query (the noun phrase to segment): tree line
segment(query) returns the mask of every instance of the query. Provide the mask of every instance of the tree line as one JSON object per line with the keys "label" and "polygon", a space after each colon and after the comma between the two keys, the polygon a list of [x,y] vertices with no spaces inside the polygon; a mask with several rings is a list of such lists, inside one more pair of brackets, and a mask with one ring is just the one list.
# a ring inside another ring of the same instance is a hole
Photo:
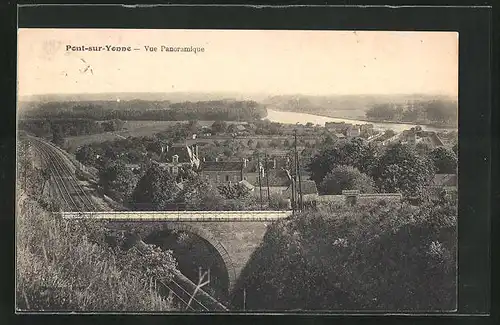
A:
{"label": "tree line", "polygon": [[358,139],[342,140],[334,140],[327,137],[320,148],[313,156],[307,166],[312,180],[316,182],[321,193],[326,194],[341,194],[341,190],[359,190],[363,193],[372,193],[376,192],[389,193],[399,192],[408,197],[419,197],[426,193],[427,189],[435,174],[455,174],[458,162],[457,151],[444,147],[437,147],[433,149],[405,144],[397,143],[384,147]]}
{"label": "tree line", "polygon": [[54,143],[60,145],[66,137],[75,136],[95,134],[105,132],[109,132],[118,131],[122,129],[124,125],[124,121],[117,119],[113,119],[99,122],[88,118],[64,118],[44,119],[37,118],[33,119],[23,119],[18,122],[19,129],[27,132],[37,137],[52,138]]}
{"label": "tree line", "polygon": [[417,123],[434,123],[444,125],[458,125],[458,105],[456,101],[442,100],[432,100],[428,101],[414,101],[403,104],[401,103],[388,103],[372,105],[366,112],[366,117],[370,119],[386,121],[414,122]]}
{"label": "tree line", "polygon": [[260,119],[266,116],[267,112],[264,106],[254,101],[234,101],[230,100],[208,101],[173,103],[169,101],[158,101],[132,100],[130,101],[105,101],[73,102],[52,102],[40,104],[38,108],[29,111],[25,113],[24,118],[81,118],[95,120],[111,120],[115,119],[126,120],[160,120],[164,121],[177,120],[216,120],[239,121],[251,121]]}

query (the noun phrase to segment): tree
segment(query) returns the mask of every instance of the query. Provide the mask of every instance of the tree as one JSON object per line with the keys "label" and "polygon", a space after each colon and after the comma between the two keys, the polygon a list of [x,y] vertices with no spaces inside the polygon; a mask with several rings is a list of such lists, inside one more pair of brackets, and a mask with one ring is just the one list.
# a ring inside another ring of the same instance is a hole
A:
{"label": "tree", "polygon": [[396,114],[396,110],[393,104],[378,104],[373,106],[367,110],[366,115],[368,118],[372,118],[382,120],[392,120],[395,118]]}
{"label": "tree", "polygon": [[413,196],[421,194],[432,179],[434,175],[434,167],[432,162],[426,156],[419,156],[413,148],[405,144],[397,143],[388,147],[382,155],[378,158],[372,174],[376,184],[380,192],[399,192],[409,196]]}
{"label": "tree", "polygon": [[60,124],[53,124],[52,127],[52,142],[58,146],[61,147],[63,146],[65,142],[63,130]]}
{"label": "tree", "polygon": [[458,111],[456,103],[448,101],[438,100],[434,100],[428,102],[425,107],[425,111],[428,119],[432,121],[443,123],[455,121],[456,122],[458,115]]}
{"label": "tree", "polygon": [[196,174],[191,172],[181,191],[178,196],[178,201],[182,204],[189,210],[221,210],[224,205],[224,198],[213,184]]}
{"label": "tree", "polygon": [[165,169],[156,164],[154,164],[149,168],[136,185],[132,195],[132,204],[136,209],[157,210],[169,210],[176,209],[177,196],[180,190],[173,176]]}
{"label": "tree", "polygon": [[453,150],[445,147],[437,147],[429,153],[429,157],[433,162],[437,173],[444,174],[451,174],[455,173],[458,161],[456,154]]}
{"label": "tree", "polygon": [[277,148],[281,146],[281,141],[277,139],[272,139],[269,143],[269,147],[273,148]]}
{"label": "tree", "polygon": [[106,132],[111,132],[118,131],[122,129],[125,123],[125,122],[119,119],[113,119],[108,121],[102,122],[102,124],[103,130]]}
{"label": "tree", "polygon": [[237,124],[229,124],[226,129],[227,133],[234,133],[238,132]]}
{"label": "tree", "polygon": [[384,135],[385,139],[386,137],[387,139],[392,137],[396,135],[395,131],[394,131],[391,129],[387,129],[386,131],[385,129]]}
{"label": "tree", "polygon": [[215,159],[221,155],[224,151],[224,147],[218,146],[214,144],[208,144],[210,145],[202,146],[200,149],[200,155],[205,159],[208,161],[215,161]]}
{"label": "tree", "polygon": [[361,171],[361,172],[369,174],[375,159],[376,149],[360,138],[353,138],[355,139],[334,141],[332,145],[323,145],[313,157],[307,167],[311,174],[311,179],[320,184],[325,176],[327,174],[334,168],[341,165],[347,165],[355,167]]}
{"label": "tree", "polygon": [[75,153],[75,158],[80,162],[85,165],[91,166],[95,163],[97,155],[95,151],[92,147],[88,145],[81,146],[83,147],[78,148],[76,152]]}
{"label": "tree", "polygon": [[218,134],[225,133],[228,127],[227,122],[223,121],[215,121],[212,125],[211,127],[212,131],[214,134]]}
{"label": "tree", "polygon": [[244,186],[238,183],[234,183],[236,184],[222,184],[218,186],[217,185],[217,189],[222,196],[227,199],[242,199],[249,195],[249,190]]}
{"label": "tree", "polygon": [[362,193],[371,193],[375,191],[373,180],[367,175],[362,173],[355,167],[342,165],[335,168],[325,176],[318,189],[324,194],[341,194],[343,190],[358,190]]}
{"label": "tree", "polygon": [[198,133],[201,127],[198,121],[196,120],[191,120],[187,123],[186,128],[189,133],[194,133],[192,134]]}
{"label": "tree", "polygon": [[131,195],[134,188],[135,184],[136,177],[132,171],[126,167],[123,163],[119,162],[112,162],[105,167],[99,171],[99,185],[107,192],[112,192],[115,199],[119,200],[123,203],[127,203],[127,202]]}

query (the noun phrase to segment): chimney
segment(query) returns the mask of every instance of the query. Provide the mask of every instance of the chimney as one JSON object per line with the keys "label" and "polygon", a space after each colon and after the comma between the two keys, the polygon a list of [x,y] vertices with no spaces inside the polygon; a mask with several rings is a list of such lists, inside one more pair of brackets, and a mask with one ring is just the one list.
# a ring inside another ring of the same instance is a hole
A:
{"label": "chimney", "polygon": [[243,159],[243,168],[246,168],[247,166],[248,159],[244,158]]}
{"label": "chimney", "polygon": [[169,152],[169,145],[166,145],[165,151],[168,152]]}
{"label": "chimney", "polygon": [[277,165],[277,163],[276,158],[273,158],[273,169],[276,169]]}
{"label": "chimney", "polygon": [[215,160],[217,163],[219,161],[219,157],[216,157]]}

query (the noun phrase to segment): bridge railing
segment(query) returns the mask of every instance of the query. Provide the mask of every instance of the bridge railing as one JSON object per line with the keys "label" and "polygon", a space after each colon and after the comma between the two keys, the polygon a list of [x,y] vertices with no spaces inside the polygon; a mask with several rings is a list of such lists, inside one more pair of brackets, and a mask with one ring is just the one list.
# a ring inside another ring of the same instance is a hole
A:
{"label": "bridge railing", "polygon": [[124,221],[164,221],[187,222],[203,222],[212,221],[225,222],[236,221],[240,222],[249,221],[272,221],[289,217],[293,211],[263,211],[259,210],[257,211],[113,211],[91,212],[62,212],[63,219],[88,219]]}

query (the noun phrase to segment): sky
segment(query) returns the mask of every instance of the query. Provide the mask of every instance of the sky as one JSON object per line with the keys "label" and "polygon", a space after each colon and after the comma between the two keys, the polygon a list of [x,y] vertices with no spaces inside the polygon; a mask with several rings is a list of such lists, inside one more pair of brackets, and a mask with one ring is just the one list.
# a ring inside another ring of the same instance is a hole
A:
{"label": "sky", "polygon": [[[328,95],[361,94],[401,94],[414,93],[458,96],[458,33],[452,32],[335,31],[203,30],[39,29],[18,29],[18,92],[20,96],[42,94],[69,94],[123,92],[233,92],[246,93]],[[68,46],[128,46],[141,50],[128,52],[114,52],[110,51],[90,52],[66,51]],[[161,52],[161,45],[168,47],[192,47],[204,48],[204,52]],[[146,52],[144,46],[158,47],[158,52]],[[92,71],[83,72],[89,64]]]}

